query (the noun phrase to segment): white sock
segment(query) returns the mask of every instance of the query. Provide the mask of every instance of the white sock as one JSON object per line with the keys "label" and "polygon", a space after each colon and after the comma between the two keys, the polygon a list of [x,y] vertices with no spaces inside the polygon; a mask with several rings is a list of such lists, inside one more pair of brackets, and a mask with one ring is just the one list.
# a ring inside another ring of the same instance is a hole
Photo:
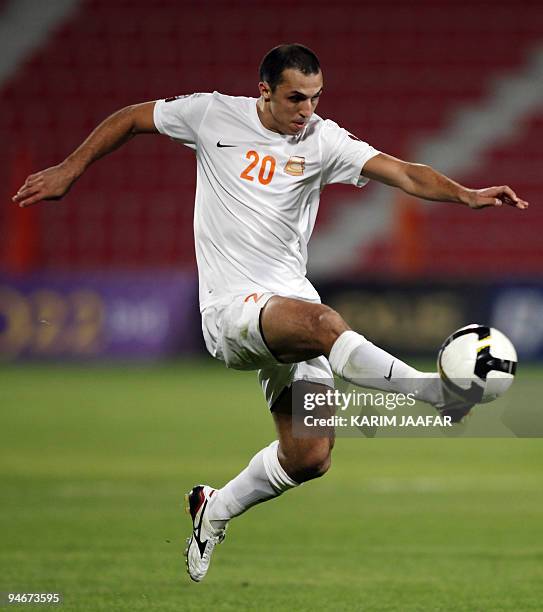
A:
{"label": "white sock", "polygon": [[212,495],[208,506],[209,520],[217,527],[222,527],[230,519],[241,514],[254,505],[281,495],[285,491],[299,485],[290,478],[280,464],[277,453],[279,442],[276,440],[256,454],[241,473]]}
{"label": "white sock", "polygon": [[370,342],[363,336],[350,330],[342,333],[337,339],[330,352],[329,361],[334,373],[346,380],[360,386],[378,389],[383,391],[408,394],[413,393],[417,399],[434,405],[442,401],[442,394],[439,374],[421,372],[412,367]]}

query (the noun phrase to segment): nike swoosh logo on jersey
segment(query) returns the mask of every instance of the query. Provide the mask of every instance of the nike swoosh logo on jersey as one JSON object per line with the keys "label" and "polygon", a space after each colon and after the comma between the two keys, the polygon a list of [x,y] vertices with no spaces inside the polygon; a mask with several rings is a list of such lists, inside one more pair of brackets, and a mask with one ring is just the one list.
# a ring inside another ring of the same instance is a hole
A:
{"label": "nike swoosh logo on jersey", "polygon": [[393,366],[395,362],[393,361],[391,365],[390,370],[388,376],[384,376],[384,378],[388,381],[392,380],[391,379],[392,371],[393,370]]}
{"label": "nike swoosh logo on jersey", "polygon": [[237,147],[237,145],[223,144],[222,144],[220,140],[219,140],[216,145],[216,146],[220,148],[233,147]]}

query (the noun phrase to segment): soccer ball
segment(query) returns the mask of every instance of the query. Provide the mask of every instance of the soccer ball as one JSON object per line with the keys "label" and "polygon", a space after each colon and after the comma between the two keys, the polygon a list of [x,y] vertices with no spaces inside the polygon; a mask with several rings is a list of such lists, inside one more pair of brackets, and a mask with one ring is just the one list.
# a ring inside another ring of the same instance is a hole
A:
{"label": "soccer ball", "polygon": [[514,379],[517,363],[517,356],[515,348],[509,339],[497,329],[477,324],[471,324],[456,331],[445,340],[439,351],[437,365],[444,386],[453,396],[473,404],[490,402],[503,394],[511,385]]}

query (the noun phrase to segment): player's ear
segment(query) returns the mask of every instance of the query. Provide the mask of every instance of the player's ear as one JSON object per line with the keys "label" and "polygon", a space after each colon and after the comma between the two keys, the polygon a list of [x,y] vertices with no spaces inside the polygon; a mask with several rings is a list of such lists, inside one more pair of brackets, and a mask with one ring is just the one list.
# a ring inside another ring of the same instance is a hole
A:
{"label": "player's ear", "polygon": [[261,95],[264,100],[265,101],[269,101],[271,96],[271,89],[268,83],[266,82],[259,82],[259,90]]}

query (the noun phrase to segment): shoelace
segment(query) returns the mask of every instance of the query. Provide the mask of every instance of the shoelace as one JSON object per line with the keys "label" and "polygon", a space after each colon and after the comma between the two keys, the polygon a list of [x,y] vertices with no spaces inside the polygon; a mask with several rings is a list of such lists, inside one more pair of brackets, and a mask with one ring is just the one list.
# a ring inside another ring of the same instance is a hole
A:
{"label": "shoelace", "polygon": [[208,538],[204,552],[202,556],[202,560],[209,563],[209,558],[213,549],[215,545],[220,543],[224,540],[225,536],[225,530],[223,529],[218,535],[210,536]]}

